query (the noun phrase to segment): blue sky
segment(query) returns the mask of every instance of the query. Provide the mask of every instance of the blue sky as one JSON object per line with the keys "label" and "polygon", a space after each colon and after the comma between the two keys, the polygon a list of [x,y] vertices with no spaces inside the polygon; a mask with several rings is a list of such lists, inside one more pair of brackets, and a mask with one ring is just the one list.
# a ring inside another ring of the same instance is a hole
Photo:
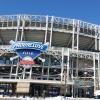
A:
{"label": "blue sky", "polygon": [[100,0],[0,0],[0,15],[15,14],[29,14],[44,15],[48,15],[52,16],[52,15],[54,16],[65,17],[83,20],[83,21],[87,21],[91,23],[99,24],[100,26]]}

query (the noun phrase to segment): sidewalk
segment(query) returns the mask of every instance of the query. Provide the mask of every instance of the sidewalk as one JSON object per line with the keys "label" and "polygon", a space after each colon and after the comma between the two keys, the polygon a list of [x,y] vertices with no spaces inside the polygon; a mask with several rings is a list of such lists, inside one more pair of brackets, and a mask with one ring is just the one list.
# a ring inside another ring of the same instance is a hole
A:
{"label": "sidewalk", "polygon": [[70,98],[67,100],[94,100],[94,98]]}
{"label": "sidewalk", "polygon": [[25,98],[21,97],[17,97],[19,98],[15,97],[0,97],[0,100],[95,100],[92,98],[71,98],[59,96],[57,97],[51,97],[41,98],[31,97],[33,98],[27,97]]}

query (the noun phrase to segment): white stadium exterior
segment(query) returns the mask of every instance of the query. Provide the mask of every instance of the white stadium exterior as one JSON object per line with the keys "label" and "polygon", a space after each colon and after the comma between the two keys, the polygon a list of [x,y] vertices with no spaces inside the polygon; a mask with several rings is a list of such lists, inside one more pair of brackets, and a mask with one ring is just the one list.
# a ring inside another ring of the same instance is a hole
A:
{"label": "white stadium exterior", "polygon": [[[100,86],[100,52],[99,54],[100,48],[100,26],[82,21],[80,20],[65,18],[51,16],[33,15],[0,15],[0,93],[4,95],[15,95],[20,94],[25,95],[29,94],[30,96],[34,96],[38,94],[38,96],[43,96],[43,92],[47,96],[63,95],[75,97],[92,97],[94,93],[94,91],[98,90]],[[16,53],[10,50],[9,49],[10,43],[8,43],[12,40],[16,42],[17,41],[32,41],[45,43],[49,42],[49,47],[47,51],[42,53],[41,53],[40,57],[41,55],[45,60],[44,62],[38,61],[34,64],[32,66],[30,69],[26,69],[26,68],[19,64],[19,62],[18,58],[10,62],[10,58],[16,56]]]}

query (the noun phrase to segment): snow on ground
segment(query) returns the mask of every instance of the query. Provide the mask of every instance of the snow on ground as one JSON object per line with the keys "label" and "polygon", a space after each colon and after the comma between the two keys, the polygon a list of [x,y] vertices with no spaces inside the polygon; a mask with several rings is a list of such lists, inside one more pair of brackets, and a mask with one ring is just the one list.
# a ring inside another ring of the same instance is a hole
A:
{"label": "snow on ground", "polygon": [[52,97],[40,98],[28,98],[28,97],[22,100],[70,100],[66,98],[68,97],[56,96],[58,97]]}
{"label": "snow on ground", "polygon": [[69,100],[65,97],[59,96],[55,97],[51,97],[43,99],[45,100]]}

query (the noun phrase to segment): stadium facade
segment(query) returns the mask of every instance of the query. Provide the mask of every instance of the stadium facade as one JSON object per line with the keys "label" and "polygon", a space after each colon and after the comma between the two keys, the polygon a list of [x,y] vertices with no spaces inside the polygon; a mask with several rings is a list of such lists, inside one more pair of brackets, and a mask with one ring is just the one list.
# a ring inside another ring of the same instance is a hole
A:
{"label": "stadium facade", "polygon": [[[94,91],[100,89],[100,52],[99,54],[100,48],[100,26],[82,21],[80,20],[65,18],[51,16],[33,15],[0,15],[0,94],[7,95],[16,95],[19,93],[23,95],[29,94],[31,96],[37,96],[35,95],[44,96],[44,95],[48,96],[65,95],[75,97],[91,97],[94,95]],[[39,57],[41,57],[46,60],[43,62],[40,60],[36,59],[34,60],[35,64],[34,64],[29,68],[28,69],[19,63],[19,58],[13,59],[15,60],[10,60],[11,57],[15,57],[17,55],[16,52],[12,51],[9,49],[10,43],[8,43],[12,40],[16,42],[19,41],[29,41],[42,42],[43,44],[48,42],[49,43],[49,47],[47,51],[40,54]]]}

